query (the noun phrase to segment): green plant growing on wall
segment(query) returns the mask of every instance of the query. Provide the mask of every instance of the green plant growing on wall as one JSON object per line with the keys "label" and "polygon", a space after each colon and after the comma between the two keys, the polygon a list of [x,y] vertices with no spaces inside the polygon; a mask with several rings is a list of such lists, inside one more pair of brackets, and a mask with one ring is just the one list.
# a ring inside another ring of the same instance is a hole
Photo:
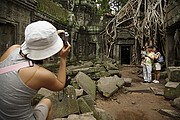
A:
{"label": "green plant growing on wall", "polygon": [[97,0],[96,4],[99,6],[98,10],[98,14],[101,15],[105,13],[109,13],[110,11],[110,9],[109,0]]}

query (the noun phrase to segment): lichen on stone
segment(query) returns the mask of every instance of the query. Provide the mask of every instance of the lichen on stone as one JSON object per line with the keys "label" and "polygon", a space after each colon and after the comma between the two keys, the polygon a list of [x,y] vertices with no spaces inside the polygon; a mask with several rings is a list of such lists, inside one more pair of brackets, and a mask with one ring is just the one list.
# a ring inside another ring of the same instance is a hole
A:
{"label": "lichen on stone", "polygon": [[60,4],[56,3],[55,3],[51,0],[37,0],[38,4],[37,9],[38,11],[47,15],[50,17],[51,17],[56,20],[59,21],[64,24],[68,24],[68,11],[61,6]]}

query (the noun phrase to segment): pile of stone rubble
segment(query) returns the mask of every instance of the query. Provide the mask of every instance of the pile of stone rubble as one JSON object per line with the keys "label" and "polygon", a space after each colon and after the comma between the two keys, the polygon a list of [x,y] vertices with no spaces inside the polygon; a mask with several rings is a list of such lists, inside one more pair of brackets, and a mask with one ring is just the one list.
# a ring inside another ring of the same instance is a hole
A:
{"label": "pile of stone rubble", "polygon": [[75,65],[69,65],[67,68],[67,74],[70,80],[69,85],[62,91],[56,93],[52,93],[52,94],[48,96],[52,101],[53,105],[53,115],[56,119],[54,120],[113,120],[115,119],[103,110],[99,108],[96,107],[96,102],[95,102],[97,94],[97,93],[101,93],[104,97],[108,98],[110,97],[125,85],[126,86],[131,86],[132,79],[130,78],[121,78],[121,74],[119,69],[118,68],[118,64],[115,60],[107,58],[106,59],[106,60],[99,59],[92,61],[94,62],[89,61],[81,62],[81,64]]}
{"label": "pile of stone rubble", "polygon": [[[180,67],[169,67],[167,71],[168,75],[168,79],[166,85],[161,90],[157,88],[150,85],[145,85],[145,88],[139,88],[131,87],[132,79],[130,78],[121,78],[121,72],[118,68],[118,64],[115,60],[111,59],[101,60],[103,59],[99,59],[92,61],[85,61],[80,64],[74,65],[69,65],[67,68],[67,75],[71,80],[68,86],[62,91],[56,93],[52,93],[49,97],[52,101],[54,105],[53,104],[53,109],[55,120],[111,120],[115,119],[107,113],[101,109],[96,107],[96,99],[97,93],[101,93],[104,97],[109,98],[120,89],[125,90],[129,92],[138,92],[136,91],[145,92],[152,92],[157,95],[163,95],[167,99],[171,99],[174,106],[180,109],[180,71]],[[175,111],[171,111],[164,109],[159,110],[159,112],[164,115],[166,114],[175,113]]]}

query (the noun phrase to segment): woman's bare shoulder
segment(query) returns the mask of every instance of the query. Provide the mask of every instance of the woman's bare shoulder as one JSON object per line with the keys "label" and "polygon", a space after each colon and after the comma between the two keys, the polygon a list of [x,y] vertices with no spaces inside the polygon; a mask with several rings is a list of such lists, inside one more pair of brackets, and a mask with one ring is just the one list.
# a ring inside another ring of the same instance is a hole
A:
{"label": "woman's bare shoulder", "polygon": [[11,52],[15,50],[15,49],[20,47],[20,45],[16,44],[17,45],[13,45],[7,49],[5,53],[0,57],[0,62],[6,59]]}

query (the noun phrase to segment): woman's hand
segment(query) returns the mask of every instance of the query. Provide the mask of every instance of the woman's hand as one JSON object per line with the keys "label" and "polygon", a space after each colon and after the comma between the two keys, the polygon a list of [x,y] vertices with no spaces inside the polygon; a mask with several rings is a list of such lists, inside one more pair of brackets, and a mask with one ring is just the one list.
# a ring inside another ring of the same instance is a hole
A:
{"label": "woman's hand", "polygon": [[66,46],[63,46],[63,47],[59,53],[59,57],[63,59],[67,59],[66,58],[68,55],[70,51],[71,45],[69,43],[68,41]]}
{"label": "woman's hand", "polygon": [[58,35],[61,35],[59,34],[66,32],[63,30],[57,30]]}

